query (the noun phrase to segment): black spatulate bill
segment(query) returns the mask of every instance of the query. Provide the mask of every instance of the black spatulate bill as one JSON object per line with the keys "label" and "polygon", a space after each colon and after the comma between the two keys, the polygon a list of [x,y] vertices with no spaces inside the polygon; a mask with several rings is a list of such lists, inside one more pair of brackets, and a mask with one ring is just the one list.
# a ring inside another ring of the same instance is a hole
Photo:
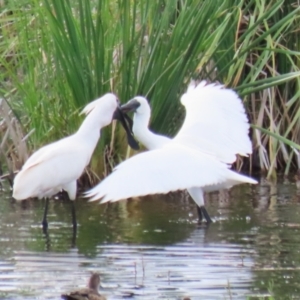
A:
{"label": "black spatulate bill", "polygon": [[115,112],[114,111],[113,119],[120,121],[120,122],[125,130],[126,131],[127,139],[128,143],[131,148],[135,150],[139,150],[139,146],[133,135],[132,128],[133,123],[129,116],[128,116],[122,112],[120,108],[117,108]]}

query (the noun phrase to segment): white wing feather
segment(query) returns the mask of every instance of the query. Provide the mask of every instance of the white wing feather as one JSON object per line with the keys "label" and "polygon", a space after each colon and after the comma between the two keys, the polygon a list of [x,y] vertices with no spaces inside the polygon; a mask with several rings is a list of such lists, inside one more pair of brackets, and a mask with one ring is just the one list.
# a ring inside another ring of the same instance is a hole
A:
{"label": "white wing feather", "polygon": [[249,136],[249,124],[242,101],[234,91],[229,89],[225,89],[222,85],[208,84],[204,81],[196,86],[193,82],[189,87],[187,91],[181,98],[181,103],[186,107],[186,115],[185,120],[178,134],[174,137],[174,141],[183,145],[194,148],[211,155],[223,162],[232,164],[236,159],[236,154],[246,156],[252,152],[252,145]]}
{"label": "white wing feather", "polygon": [[103,198],[101,202],[116,201],[132,197],[148,195],[149,194],[166,193],[173,191],[186,189],[192,187],[202,187],[213,190],[214,184],[218,190],[221,186],[228,187],[242,182],[255,183],[257,181],[229,170],[227,165],[217,160],[213,157],[171,142],[162,148],[138,154],[123,162],[117,166],[113,172],[95,187],[86,193],[86,197],[92,197],[91,201]]}

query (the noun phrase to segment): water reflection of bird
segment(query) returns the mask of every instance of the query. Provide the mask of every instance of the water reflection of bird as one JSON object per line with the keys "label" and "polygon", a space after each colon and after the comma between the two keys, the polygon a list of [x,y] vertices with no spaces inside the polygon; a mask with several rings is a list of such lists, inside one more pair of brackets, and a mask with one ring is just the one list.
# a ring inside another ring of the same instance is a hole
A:
{"label": "water reflection of bird", "polygon": [[228,166],[235,162],[237,154],[246,156],[252,152],[252,145],[248,135],[249,125],[242,102],[234,91],[217,84],[208,84],[203,81],[199,85],[191,84],[186,92],[181,98],[181,103],[186,107],[186,117],[180,130],[173,139],[152,133],[148,128],[151,112],[148,102],[145,98],[138,96],[121,107],[124,112],[134,111],[134,117],[133,132],[137,139],[151,151],[141,153],[118,165],[113,173],[86,194],[93,200],[103,198],[101,202],[115,201],[136,196],[159,193],[163,193],[183,189],[188,189],[189,194],[197,204],[199,221],[203,220],[203,215],[208,222],[212,222],[204,206],[204,192],[208,192],[228,188],[241,183],[258,183],[254,180],[230,170]]}
{"label": "water reflection of bird", "polygon": [[[32,155],[26,162],[15,178],[13,189],[13,197],[17,200],[22,200],[33,197],[43,198],[47,198],[44,214],[43,223],[44,228],[47,228],[47,213],[49,197],[53,196],[62,190],[66,191],[70,200],[74,200],[76,197],[77,185],[76,181],[81,175],[88,164],[99,139],[101,128],[108,125],[112,122],[113,116],[120,117],[117,97],[113,94],[109,93],[90,103],[83,109],[82,113],[86,114],[87,116],[76,133],[41,148]],[[74,224],[76,227],[74,202],[72,201],[73,226]]]}
{"label": "water reflection of bird", "polygon": [[95,273],[93,274],[92,274],[89,280],[87,288],[85,288],[75,291],[68,293],[70,294],[65,294],[61,295],[62,299],[69,300],[106,300],[106,297],[103,296],[99,294],[98,289],[99,291],[100,281],[100,277],[99,273]]}

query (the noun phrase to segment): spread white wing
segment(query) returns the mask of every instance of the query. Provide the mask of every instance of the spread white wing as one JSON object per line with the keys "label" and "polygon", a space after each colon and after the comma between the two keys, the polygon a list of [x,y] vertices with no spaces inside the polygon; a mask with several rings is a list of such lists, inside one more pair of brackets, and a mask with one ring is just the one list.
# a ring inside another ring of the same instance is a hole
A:
{"label": "spread white wing", "polygon": [[142,153],[136,155],[118,165],[113,172],[95,187],[86,193],[86,197],[92,197],[91,201],[103,198],[101,202],[116,201],[123,199],[151,194],[163,193],[167,193],[171,191],[182,190],[192,187],[207,187],[213,189],[214,184],[217,189],[222,188],[228,188],[236,184],[244,182],[253,183],[257,181],[229,170],[227,165],[217,160],[213,157],[177,144],[172,141],[167,145],[162,148]]}
{"label": "spread white wing", "polygon": [[181,103],[186,107],[186,116],[183,124],[178,134],[174,137],[174,141],[183,145],[194,148],[211,155],[223,162],[231,164],[236,160],[236,153],[245,156],[252,153],[252,145],[249,136],[249,124],[242,101],[234,91],[229,89],[225,89],[222,85],[214,84],[208,84],[204,81],[197,85],[191,84],[186,93],[181,96]]}

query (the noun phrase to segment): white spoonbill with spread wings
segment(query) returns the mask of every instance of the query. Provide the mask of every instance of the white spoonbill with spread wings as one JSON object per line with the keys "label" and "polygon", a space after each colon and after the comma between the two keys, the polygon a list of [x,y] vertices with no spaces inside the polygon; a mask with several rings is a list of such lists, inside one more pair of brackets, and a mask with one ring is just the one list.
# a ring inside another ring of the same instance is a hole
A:
{"label": "white spoonbill with spread wings", "polygon": [[[77,132],[60,140],[47,145],[38,150],[26,161],[21,170],[14,179],[13,192],[13,197],[17,200],[22,200],[33,197],[43,198],[47,198],[46,203],[43,222],[44,228],[48,226],[46,218],[48,203],[48,198],[56,194],[62,190],[66,191],[70,200],[75,200],[77,188],[77,181],[90,161],[93,152],[100,137],[100,129],[108,125],[112,122],[113,117],[120,118],[121,114],[118,107],[118,99],[114,94],[109,93],[90,103],[81,112],[87,115]],[[74,204],[72,212],[75,218]],[[76,223],[73,217],[73,224]],[[128,129],[126,129],[129,136]]]}
{"label": "white spoonbill with spread wings", "polygon": [[246,183],[254,184],[258,181],[230,170],[231,164],[235,162],[237,154],[245,156],[252,153],[252,146],[249,136],[249,124],[242,101],[234,91],[218,84],[208,84],[204,80],[198,85],[192,82],[187,91],[181,98],[181,102],[186,110],[186,116],[183,125],[175,137],[171,139],[167,137],[153,133],[148,128],[151,112],[148,102],[144,97],[138,96],[131,100],[121,107],[123,112],[134,111],[133,126],[133,132],[136,138],[150,151],[138,154],[119,164],[111,174],[86,194],[91,197],[91,201],[102,199],[101,203],[112,202],[127,198],[187,189],[190,195],[197,204],[199,220],[201,222],[204,216],[208,223],[212,221],[204,206],[204,192],[209,192],[231,187],[237,184]]}

